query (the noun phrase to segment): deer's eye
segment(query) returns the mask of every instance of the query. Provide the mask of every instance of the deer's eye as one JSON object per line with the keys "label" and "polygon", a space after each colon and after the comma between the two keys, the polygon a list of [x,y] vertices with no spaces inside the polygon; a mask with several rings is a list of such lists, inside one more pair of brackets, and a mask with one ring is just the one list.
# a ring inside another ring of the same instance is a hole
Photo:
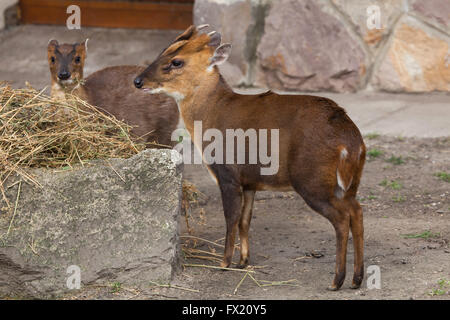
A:
{"label": "deer's eye", "polygon": [[51,58],[51,62],[54,63],[55,63],[56,60],[55,57],[52,56]]}
{"label": "deer's eye", "polygon": [[81,62],[81,60],[80,56],[76,56],[78,57],[75,57],[75,63],[77,63],[77,64]]}
{"label": "deer's eye", "polygon": [[183,66],[184,65],[184,61],[179,59],[175,59],[171,61],[171,67],[174,68],[179,68]]}

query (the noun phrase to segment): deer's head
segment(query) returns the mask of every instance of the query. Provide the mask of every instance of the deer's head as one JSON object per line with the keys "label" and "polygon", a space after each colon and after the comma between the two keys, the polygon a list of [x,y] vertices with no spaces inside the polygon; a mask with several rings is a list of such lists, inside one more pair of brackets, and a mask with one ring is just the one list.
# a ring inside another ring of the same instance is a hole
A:
{"label": "deer's head", "polygon": [[188,95],[210,78],[218,74],[217,66],[225,62],[231,51],[231,44],[221,44],[221,36],[218,32],[202,33],[199,31],[207,26],[198,26],[200,27],[191,26],[175,39],[156,59],[153,63],[146,68],[134,81],[135,86],[150,93],[165,93],[173,97],[178,100]]}
{"label": "deer's head", "polygon": [[83,79],[83,73],[84,65],[87,53],[87,40],[81,43],[69,44],[59,44],[57,40],[51,40],[48,44],[48,61],[52,78],[53,81],[63,86],[65,86],[77,83]]}

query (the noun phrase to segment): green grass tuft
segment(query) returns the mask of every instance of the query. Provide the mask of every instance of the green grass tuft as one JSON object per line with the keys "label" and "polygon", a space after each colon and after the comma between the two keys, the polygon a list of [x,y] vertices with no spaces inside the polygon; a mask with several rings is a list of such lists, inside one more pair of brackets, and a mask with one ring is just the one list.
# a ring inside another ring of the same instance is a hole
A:
{"label": "green grass tuft", "polygon": [[111,284],[111,288],[113,293],[117,293],[121,291],[121,283],[119,282],[115,282]]}
{"label": "green grass tuft", "polygon": [[439,287],[437,288],[433,288],[428,294],[432,296],[438,296],[448,294],[450,293],[449,291],[450,287],[450,280],[444,278],[438,280],[437,283]]}
{"label": "green grass tuft", "polygon": [[369,133],[365,135],[366,138],[370,140],[375,139],[379,137],[379,134],[375,132],[371,133]]}
{"label": "green grass tuft", "polygon": [[450,182],[450,174],[445,172],[438,172],[434,174],[434,175],[440,179],[445,182]]}
{"label": "green grass tuft", "polygon": [[401,156],[397,157],[395,156],[391,156],[390,158],[386,160],[386,161],[395,165],[400,165],[405,163],[405,162],[402,158]]}
{"label": "green grass tuft", "polygon": [[407,199],[403,196],[399,195],[396,196],[392,198],[393,201],[398,203],[403,202]]}
{"label": "green grass tuft", "polygon": [[393,188],[391,189],[396,190],[400,190],[402,188],[402,184],[394,180],[393,179],[390,183],[387,179],[384,179],[380,184],[381,186]]}
{"label": "green grass tuft", "polygon": [[429,230],[428,230],[421,233],[415,234],[406,234],[400,235],[404,238],[407,239],[419,239],[417,238],[425,239],[434,238],[438,238],[440,237],[440,233],[433,233]]}
{"label": "green grass tuft", "polygon": [[376,158],[380,156],[383,152],[382,151],[375,148],[372,149],[367,152],[367,155],[372,158]]}

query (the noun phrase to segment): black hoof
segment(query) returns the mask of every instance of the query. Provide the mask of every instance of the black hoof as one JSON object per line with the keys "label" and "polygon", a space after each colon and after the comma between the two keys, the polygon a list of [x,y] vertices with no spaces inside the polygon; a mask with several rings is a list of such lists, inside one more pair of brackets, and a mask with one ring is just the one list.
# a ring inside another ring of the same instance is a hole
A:
{"label": "black hoof", "polygon": [[238,269],[243,269],[247,267],[249,263],[248,259],[243,260],[245,261],[240,261],[238,265],[237,266]]}
{"label": "black hoof", "polygon": [[336,291],[340,289],[344,282],[345,278],[345,272],[344,272],[337,274],[334,279],[331,286],[328,287],[328,290],[332,291]]}
{"label": "black hoof", "polygon": [[361,282],[362,284],[363,278],[365,276],[361,275],[356,275],[358,276],[354,276],[353,279],[351,287],[351,289],[359,289],[361,286]]}
{"label": "black hoof", "polygon": [[328,289],[326,290],[331,291],[338,291],[339,289],[339,287],[333,285],[326,288]]}
{"label": "black hoof", "polygon": [[359,289],[361,285],[362,284],[354,284],[354,283],[349,287],[352,289]]}

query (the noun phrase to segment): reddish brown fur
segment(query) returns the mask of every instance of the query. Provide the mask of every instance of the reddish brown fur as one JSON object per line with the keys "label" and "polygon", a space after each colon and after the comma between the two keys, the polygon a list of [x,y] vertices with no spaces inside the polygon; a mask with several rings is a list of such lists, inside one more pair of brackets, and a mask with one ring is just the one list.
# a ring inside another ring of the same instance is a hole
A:
{"label": "reddish brown fur", "polygon": [[[138,66],[119,66],[109,67],[98,71],[83,79],[83,70],[86,53],[84,44],[68,44],[58,45],[52,40],[49,44],[48,51],[49,63],[52,79],[52,96],[70,93],[78,96],[89,103],[125,122],[136,127],[132,129],[132,133],[140,137],[144,136],[146,142],[156,142],[162,145],[172,146],[171,133],[177,128],[179,117],[177,106],[173,99],[164,95],[147,95],[133,86],[133,79],[146,68]],[[62,86],[57,74],[65,61],[68,66],[65,67],[71,71],[72,84]],[[74,63],[74,57],[67,57],[75,47],[77,55],[81,57],[81,63]],[[50,59],[55,56],[55,63]],[[54,53],[57,49],[59,54]]]}
{"label": "reddish brown fur", "polygon": [[[83,79],[84,64],[86,57],[86,43],[84,42],[80,44],[77,43],[73,44],[60,44],[55,40],[51,40],[48,45],[47,51],[48,57],[48,61],[51,75],[52,85],[51,94],[55,97],[64,97],[65,92],[71,92]],[[68,72],[71,76],[67,79],[60,79],[58,75],[64,72]]]}
{"label": "reddish brown fur", "polygon": [[[224,256],[222,267],[229,267],[232,258],[236,233],[238,229],[241,239],[241,254],[240,265],[246,266],[249,256],[248,231],[252,214],[252,206],[255,192],[259,190],[294,190],[300,194],[309,206],[331,222],[336,232],[336,263],[335,276],[330,290],[340,289],[345,277],[347,244],[350,228],[353,235],[355,254],[353,288],[359,287],[364,275],[363,252],[363,224],[361,207],[355,198],[365,160],[365,146],[359,130],[343,109],[327,98],[304,95],[279,95],[271,92],[259,95],[242,95],[234,93],[220,76],[217,66],[213,67],[210,73],[207,69],[216,48],[209,44],[217,42],[217,36],[201,34],[191,27],[153,62],[135,81],[145,90],[159,89],[170,94],[180,96],[179,103],[180,112],[186,127],[195,141],[193,126],[194,120],[202,120],[203,130],[211,128],[219,129],[225,137],[225,129],[279,129],[279,172],[270,176],[260,175],[261,165],[213,164],[208,167],[217,180],[221,191],[227,229]],[[183,60],[183,67],[168,69],[174,60]],[[339,186],[337,171],[341,177],[345,190]]]}
{"label": "reddish brown fur", "polygon": [[83,95],[89,103],[112,114],[118,119],[137,127],[133,129],[133,133],[138,136],[146,136],[146,141],[151,142],[155,141],[160,144],[165,145],[171,145],[171,134],[177,127],[179,119],[178,110],[177,106],[173,99],[162,94],[158,95],[149,95],[135,88],[133,84],[134,77],[145,69],[139,66],[116,66],[106,68],[96,72],[86,78],[83,88]]}

